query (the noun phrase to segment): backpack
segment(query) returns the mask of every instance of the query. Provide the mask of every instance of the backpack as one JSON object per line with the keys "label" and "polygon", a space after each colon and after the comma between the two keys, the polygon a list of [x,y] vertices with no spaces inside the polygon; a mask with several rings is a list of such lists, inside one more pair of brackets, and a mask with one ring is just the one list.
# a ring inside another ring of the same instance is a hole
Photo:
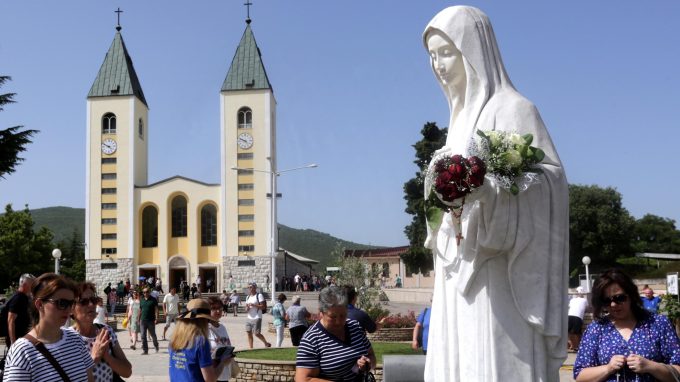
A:
{"label": "backpack", "polygon": [[262,296],[262,300],[264,301],[260,302],[264,305],[262,309],[262,312],[265,313],[267,312],[267,302],[262,293],[259,293],[258,295],[258,299],[259,301],[259,297]]}

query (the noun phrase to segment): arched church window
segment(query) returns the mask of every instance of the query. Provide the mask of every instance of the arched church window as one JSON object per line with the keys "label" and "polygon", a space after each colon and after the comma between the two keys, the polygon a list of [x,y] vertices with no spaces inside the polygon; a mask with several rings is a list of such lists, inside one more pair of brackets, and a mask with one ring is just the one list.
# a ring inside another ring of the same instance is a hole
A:
{"label": "arched church window", "polygon": [[142,216],[142,248],[152,248],[158,246],[158,210],[153,206],[148,206],[143,209]]}
{"label": "arched church window", "polygon": [[102,121],[102,134],[116,134],[116,118],[115,114],[111,113],[107,113],[103,116]]}
{"label": "arched church window", "polygon": [[138,134],[141,139],[144,139],[144,123],[142,118],[139,118],[138,123]]}
{"label": "arched church window", "polygon": [[185,197],[180,195],[173,198],[171,208],[172,210],[171,215],[172,237],[187,237],[187,202]]}
{"label": "arched church window", "polygon": [[242,107],[238,112],[238,128],[252,128],[252,112],[250,108],[246,107]]}
{"label": "arched church window", "polygon": [[217,212],[215,206],[210,204],[204,206],[201,210],[201,246],[213,246],[217,245]]}
{"label": "arched church window", "polygon": [[382,276],[385,277],[389,277],[390,273],[389,264],[388,262],[384,262],[382,265]]}

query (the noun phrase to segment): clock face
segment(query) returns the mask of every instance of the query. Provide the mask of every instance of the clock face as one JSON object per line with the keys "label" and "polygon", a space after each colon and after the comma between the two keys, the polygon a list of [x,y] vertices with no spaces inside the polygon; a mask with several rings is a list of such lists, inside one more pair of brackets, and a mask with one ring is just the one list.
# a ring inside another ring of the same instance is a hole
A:
{"label": "clock face", "polygon": [[253,138],[250,134],[246,133],[240,133],[238,137],[237,142],[238,146],[242,149],[247,149],[253,146]]}
{"label": "clock face", "polygon": [[108,138],[102,141],[102,143],[101,148],[103,153],[107,155],[110,155],[114,153],[117,149],[117,144],[115,140],[110,138]]}

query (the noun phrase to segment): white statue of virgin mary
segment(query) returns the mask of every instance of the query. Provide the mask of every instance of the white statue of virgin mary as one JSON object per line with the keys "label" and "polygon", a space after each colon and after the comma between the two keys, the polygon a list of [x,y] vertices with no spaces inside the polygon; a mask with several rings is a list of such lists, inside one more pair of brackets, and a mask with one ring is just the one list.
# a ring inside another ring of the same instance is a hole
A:
{"label": "white statue of virgin mary", "polygon": [[[539,165],[541,172],[537,180],[514,196],[487,176],[484,185],[467,196],[459,224],[448,212],[437,231],[429,230],[426,244],[435,255],[435,280],[425,378],[429,381],[559,381],[559,369],[566,356],[568,257],[568,187],[562,164],[536,107],[513,87],[505,71],[489,18],[478,9],[465,6],[455,6],[443,10],[433,18],[424,31],[423,39],[431,59],[432,68],[449,102],[451,113],[446,146],[439,151],[468,156],[467,151],[477,129],[484,131],[494,130],[533,135],[533,145],[545,151],[545,158]],[[458,245],[456,238],[459,229],[463,237]]]}

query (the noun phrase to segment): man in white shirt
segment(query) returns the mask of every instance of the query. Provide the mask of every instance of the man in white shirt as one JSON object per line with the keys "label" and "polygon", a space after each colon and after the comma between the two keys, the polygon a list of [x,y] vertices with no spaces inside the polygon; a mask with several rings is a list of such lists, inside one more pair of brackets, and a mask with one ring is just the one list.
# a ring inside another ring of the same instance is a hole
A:
{"label": "man in white shirt", "polygon": [[266,309],[266,303],[264,297],[261,293],[257,293],[257,287],[256,283],[252,282],[249,285],[249,295],[246,299],[247,318],[246,325],[246,330],[248,337],[249,348],[253,349],[253,332],[265,345],[265,347],[271,347],[271,345],[261,333],[262,325],[262,311]]}
{"label": "man in white shirt", "polygon": [[583,288],[579,286],[577,289],[577,295],[569,301],[568,318],[568,351],[573,352],[577,351],[580,343],[584,315],[588,305],[588,301],[584,296],[584,292]]}
{"label": "man in white shirt", "polygon": [[301,277],[297,272],[296,275],[294,276],[294,280],[296,291],[300,291],[302,290]]}
{"label": "man in white shirt", "polygon": [[164,298],[162,303],[166,322],[163,333],[163,340],[167,339],[166,338],[166,333],[171,324],[172,324],[179,313],[178,304],[179,306],[179,297],[176,293],[176,288],[172,287],[169,292]]}

